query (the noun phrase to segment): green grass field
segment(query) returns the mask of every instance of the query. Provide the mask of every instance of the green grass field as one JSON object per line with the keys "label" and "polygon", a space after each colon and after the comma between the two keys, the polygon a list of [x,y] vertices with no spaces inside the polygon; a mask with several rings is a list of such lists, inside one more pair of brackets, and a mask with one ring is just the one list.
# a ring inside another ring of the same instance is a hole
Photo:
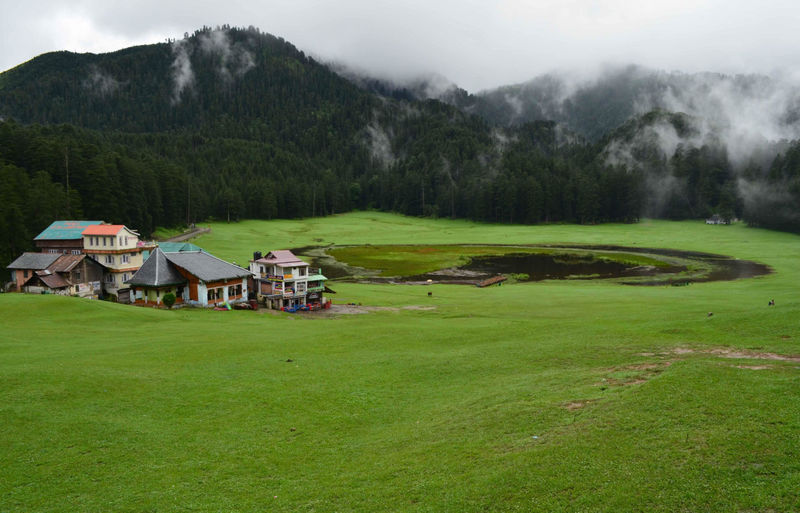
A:
{"label": "green grass field", "polygon": [[0,295],[0,462],[0,511],[453,511],[683,511],[784,512],[800,510],[800,359],[775,359],[800,354],[800,236],[734,226],[648,221],[633,225],[569,226],[509,226],[411,218],[368,212],[310,220],[213,224],[211,233],[192,241],[221,257],[244,264],[254,251],[320,244],[611,244],[715,252],[770,264],[776,273],[748,280],[697,284],[687,287],[634,287],[599,281],[539,282],[496,287],[335,284],[335,301],[386,307],[366,314],[323,318],[307,315],[193,310],[163,311],[53,296]]}

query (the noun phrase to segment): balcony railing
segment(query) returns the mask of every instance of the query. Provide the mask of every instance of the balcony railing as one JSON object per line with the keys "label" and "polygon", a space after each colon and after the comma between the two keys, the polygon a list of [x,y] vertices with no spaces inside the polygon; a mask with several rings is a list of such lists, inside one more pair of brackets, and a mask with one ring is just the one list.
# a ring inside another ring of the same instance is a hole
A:
{"label": "balcony railing", "polygon": [[305,279],[309,276],[312,276],[321,274],[321,268],[307,268],[307,273],[303,274],[297,273],[298,274],[287,273],[282,275],[278,275],[269,273],[260,273],[260,278],[275,281],[300,280]]}

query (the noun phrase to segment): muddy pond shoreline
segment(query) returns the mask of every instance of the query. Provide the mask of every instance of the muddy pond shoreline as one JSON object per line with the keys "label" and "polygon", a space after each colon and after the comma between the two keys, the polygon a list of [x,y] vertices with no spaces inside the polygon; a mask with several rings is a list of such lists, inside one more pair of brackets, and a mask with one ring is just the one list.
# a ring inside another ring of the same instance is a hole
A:
{"label": "muddy pond shoreline", "polygon": [[[765,264],[718,254],[661,248],[645,248],[610,245],[532,244],[444,244],[443,247],[478,247],[519,248],[524,251],[490,255],[473,256],[466,264],[408,276],[380,276],[381,270],[351,266],[328,255],[327,250],[345,247],[389,248],[414,245],[376,245],[309,246],[293,249],[295,253],[311,259],[314,266],[321,267],[323,274],[331,280],[365,283],[416,284],[454,284],[475,285],[491,277],[502,275],[518,282],[553,280],[606,280],[626,285],[687,285],[693,283],[736,280],[772,274],[773,270]],[[633,254],[659,261],[659,265],[641,265],[624,261],[625,254]],[[541,253],[534,251],[530,249],[542,249]],[[431,245],[418,245],[423,249]],[[614,255],[621,257],[615,261]]]}

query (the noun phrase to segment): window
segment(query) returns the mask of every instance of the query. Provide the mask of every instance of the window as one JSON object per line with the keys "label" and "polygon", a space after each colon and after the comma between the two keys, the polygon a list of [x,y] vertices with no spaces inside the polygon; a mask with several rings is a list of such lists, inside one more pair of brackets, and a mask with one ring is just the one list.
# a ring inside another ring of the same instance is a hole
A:
{"label": "window", "polygon": [[114,275],[112,274],[108,274],[106,277],[106,282],[109,283],[114,283]]}
{"label": "window", "polygon": [[121,262],[124,263],[128,263],[130,262],[130,258],[128,254],[125,254],[121,255]]}
{"label": "window", "polygon": [[73,250],[72,249],[71,254],[76,255],[80,255],[82,253],[81,250]]}
{"label": "window", "polygon": [[122,236],[119,236],[119,246],[122,246],[122,242],[123,240]]}
{"label": "window", "polygon": [[27,270],[23,270],[23,278],[28,278],[28,275],[29,271]]}
{"label": "window", "polygon": [[48,252],[49,253],[53,254],[61,252],[59,250],[55,249],[49,249]]}
{"label": "window", "polygon": [[233,286],[229,286],[228,289],[228,296],[229,298],[233,296],[235,293],[235,287]]}
{"label": "window", "polygon": [[305,276],[306,274],[306,269],[305,267],[301,267],[300,269],[299,267],[299,275],[301,276]]}
{"label": "window", "polygon": [[105,247],[107,244],[107,237],[103,237],[103,246]]}
{"label": "window", "polygon": [[114,259],[113,255],[106,255],[106,263],[109,264],[114,264]]}
{"label": "window", "polygon": [[80,282],[81,280],[81,273],[80,269],[76,269],[74,273],[75,280],[76,282]]}
{"label": "window", "polygon": [[128,280],[129,278],[129,277],[127,273],[123,273],[122,281],[124,282]]}
{"label": "window", "polygon": [[183,297],[183,287],[177,287],[175,292],[176,298],[180,298]]}
{"label": "window", "polygon": [[125,244],[127,247],[128,243],[128,236],[126,236],[124,238]]}

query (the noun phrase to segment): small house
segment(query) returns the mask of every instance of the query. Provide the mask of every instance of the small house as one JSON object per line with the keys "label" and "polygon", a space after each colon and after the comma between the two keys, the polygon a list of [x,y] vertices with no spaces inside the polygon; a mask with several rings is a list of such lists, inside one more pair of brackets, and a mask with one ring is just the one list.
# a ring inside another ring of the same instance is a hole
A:
{"label": "small house", "polygon": [[97,297],[102,293],[101,284],[105,270],[102,265],[82,254],[26,253],[10,264],[9,268],[14,267],[15,279],[17,290],[32,293],[51,293],[67,295],[75,295],[83,297]]}
{"label": "small house", "polygon": [[706,224],[712,225],[716,225],[725,224],[725,225],[730,224],[730,220],[721,216],[718,214],[713,214],[711,217],[706,219]]}
{"label": "small house", "polygon": [[176,294],[176,304],[186,304],[200,306],[210,306],[247,301],[248,295],[247,280],[252,275],[249,271],[218,258],[204,251],[185,251],[169,253],[156,248],[145,263],[126,283],[132,288],[135,304],[160,304],[163,300],[163,295],[169,292]]}
{"label": "small house", "polygon": [[21,292],[25,283],[39,271],[44,270],[58,259],[63,253],[42,253],[26,252],[9,264],[6,269],[11,270],[11,280],[14,284],[14,288],[17,292]]}

